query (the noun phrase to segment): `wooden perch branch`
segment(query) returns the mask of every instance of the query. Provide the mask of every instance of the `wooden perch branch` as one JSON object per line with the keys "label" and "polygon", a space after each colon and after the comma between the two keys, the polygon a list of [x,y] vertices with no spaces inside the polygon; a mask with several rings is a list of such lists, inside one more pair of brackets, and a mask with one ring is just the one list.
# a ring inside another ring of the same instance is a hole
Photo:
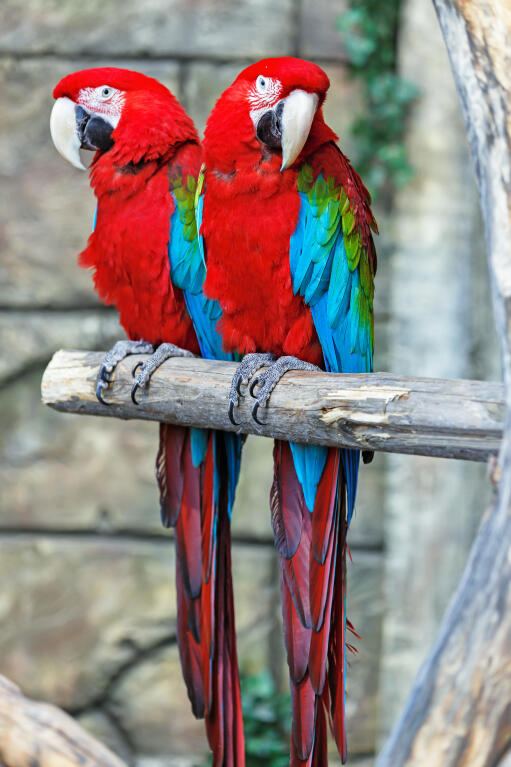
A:
{"label": "wooden perch branch", "polygon": [[125,763],[93,737],[87,733],[68,715],[53,705],[33,701],[24,697],[18,687],[0,675],[0,766],[5,767],[128,767]]}
{"label": "wooden perch branch", "polygon": [[505,431],[496,476],[500,480],[493,508],[485,514],[463,576],[445,617],[431,653],[424,663],[401,717],[376,763],[377,767],[492,767],[508,765],[511,759],[511,295],[511,15],[508,2],[501,0],[434,0],[458,89],[472,150],[483,214],[495,313],[502,354],[507,410]]}
{"label": "wooden perch branch", "polygon": [[[266,426],[260,427],[250,418],[251,397],[247,396],[236,414],[241,431],[309,443],[476,460],[484,460],[499,449],[504,417],[503,390],[502,384],[468,381],[404,378],[384,373],[368,375],[345,375],[310,373],[288,373],[272,394],[270,405],[262,414]],[[132,382],[131,371],[138,357],[130,357],[118,366],[106,398],[112,404],[108,407],[101,405],[94,394],[95,380],[103,355],[99,353],[60,351],[55,354],[44,375],[42,385],[43,401],[55,409],[92,415],[104,415],[129,419],[135,418],[230,430],[235,430],[227,415],[227,397],[235,364],[197,359],[176,359],[168,361],[155,373],[147,390],[139,395],[140,407],[134,406],[129,395]]]}

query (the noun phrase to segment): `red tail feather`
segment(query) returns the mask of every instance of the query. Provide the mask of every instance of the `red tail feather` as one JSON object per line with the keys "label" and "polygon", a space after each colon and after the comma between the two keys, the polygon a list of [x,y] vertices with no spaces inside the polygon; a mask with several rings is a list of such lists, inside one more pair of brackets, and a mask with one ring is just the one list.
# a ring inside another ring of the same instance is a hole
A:
{"label": "red tail feather", "polygon": [[[310,576],[310,596],[311,610],[313,626],[315,631],[320,631],[325,618],[325,611],[329,612],[329,607],[327,607],[327,602],[331,601],[331,595],[333,590],[337,549],[337,522],[336,518],[332,517],[332,523],[329,528],[325,531],[328,537],[328,546],[323,564],[319,564],[312,550],[310,556],[309,570]],[[315,505],[313,517],[316,509]]]}
{"label": "red tail feather", "polygon": [[193,465],[190,445],[188,440],[183,451],[182,464],[183,487],[180,512],[175,525],[176,537],[176,550],[177,562],[180,567],[185,588],[192,598],[198,597],[201,591],[202,581],[201,552],[201,509],[200,505],[201,483],[201,469]]}
{"label": "red tail feather", "polygon": [[[214,607],[211,615],[206,618],[208,630],[212,631],[212,643],[207,658],[211,660],[210,668],[211,674],[209,683],[212,690],[212,701],[206,723],[209,742],[213,755],[213,767],[241,767],[244,763],[244,739],[237,657],[231,570],[230,537],[230,522],[228,518],[226,488],[224,485],[221,494],[217,521],[213,527],[216,532],[210,579],[205,590],[209,591],[208,598],[208,610],[211,604],[209,595],[213,594]],[[212,451],[212,441],[207,449]]]}
{"label": "red tail feather", "polygon": [[295,471],[291,451],[287,443],[276,441],[274,448],[274,478],[270,496],[271,517],[275,540],[275,544],[279,552],[287,558],[293,557],[301,540],[303,512],[305,503],[301,486],[295,480]]}
{"label": "red tail feather", "polygon": [[296,684],[291,681],[291,692],[293,719],[292,728],[292,737],[298,758],[302,760],[306,760],[310,757],[314,743],[315,735],[315,730],[316,708],[317,697],[314,693],[308,673],[302,680],[302,681]]}
{"label": "red tail feather", "polygon": [[298,548],[294,556],[290,558],[281,556],[281,567],[295,607],[304,626],[310,628],[312,624],[310,600],[309,577],[310,545],[310,513],[304,503],[304,515],[302,535]]}
{"label": "red tail feather", "polygon": [[343,498],[339,544],[340,554],[337,559],[336,574],[336,579],[338,594],[334,604],[332,623],[331,642],[329,652],[329,682],[330,690],[332,727],[338,750],[344,763],[347,757],[347,748],[346,725],[344,696],[345,684],[345,665],[346,621],[345,602],[346,594],[346,537],[345,506]]}
{"label": "red tail feather", "polygon": [[[337,542],[337,529],[331,533],[332,546],[330,548],[330,552],[323,567],[323,572],[318,576],[326,586],[322,587],[321,591],[327,595],[324,601],[323,619],[315,626],[312,636],[309,663],[311,681],[316,694],[321,695],[325,684],[327,669],[327,661],[330,639],[332,616],[332,604],[335,586],[335,556],[334,552]],[[313,587],[315,575],[314,570],[316,566],[315,558],[311,556],[311,591]]]}
{"label": "red tail feather", "polygon": [[328,763],[328,746],[327,723],[327,714],[322,697],[318,702],[316,718],[316,732],[315,745],[313,751],[313,756],[311,764],[311,767],[325,767]]}
{"label": "red tail feather", "polygon": [[[202,468],[193,465],[189,432],[179,427],[161,425],[157,470],[164,520],[176,528],[176,582],[178,598],[178,642],[183,673],[194,715],[206,718],[206,729],[213,757],[213,767],[245,767],[244,741],[236,647],[231,571],[230,530],[227,502],[226,464],[222,451],[221,437],[210,435],[205,462]],[[215,495],[214,476],[220,477],[220,487]],[[215,473],[214,439],[219,465]]]}
{"label": "red tail feather", "polygon": [[178,646],[183,674],[189,698],[191,702],[194,715],[198,718],[204,717],[205,702],[201,663],[200,639],[190,627],[189,610],[191,606],[191,600],[187,596],[181,578],[179,568],[176,568],[177,610],[177,626]]}
{"label": "red tail feather", "polygon": [[339,450],[330,450],[322,476],[318,486],[314,506],[314,512],[312,516],[312,549],[315,557],[319,564],[323,564],[326,555],[329,542],[336,497],[339,460]]}
{"label": "red tail feather", "polygon": [[206,456],[204,469],[202,507],[202,565],[203,571],[202,575],[204,583],[209,581],[212,567],[212,559],[214,548],[214,541],[216,517],[215,513],[214,496],[214,460],[211,437]]}
{"label": "red tail feather", "polygon": [[303,678],[307,670],[308,664],[311,639],[311,629],[304,626],[296,610],[285,578],[281,577],[281,583],[282,605],[284,620],[284,636],[291,681],[298,684]]}
{"label": "red tail feather", "polygon": [[160,423],[160,434],[159,449],[156,461],[156,476],[159,487],[162,523],[167,527],[175,525],[180,512],[183,492],[184,476],[182,468],[182,458],[185,444],[188,434],[188,430],[181,427]]}
{"label": "red tail feather", "polygon": [[[344,701],[345,637],[345,599],[346,517],[345,486],[338,450],[330,449],[318,487],[312,513],[307,509],[288,443],[276,441],[274,455],[274,482],[271,495],[272,515],[277,547],[281,556],[284,633],[290,672],[293,710],[293,722],[291,750],[291,767],[326,767],[328,763],[327,752],[327,713],[330,707],[332,726],[342,760],[346,758],[346,735]],[[302,532],[297,542],[297,531]]]}
{"label": "red tail feather", "polygon": [[[293,737],[291,735],[290,754],[290,767],[311,767],[314,753],[314,748],[311,752],[309,756],[306,760],[301,759],[298,754],[294,741]],[[327,765],[327,762],[324,763]]]}

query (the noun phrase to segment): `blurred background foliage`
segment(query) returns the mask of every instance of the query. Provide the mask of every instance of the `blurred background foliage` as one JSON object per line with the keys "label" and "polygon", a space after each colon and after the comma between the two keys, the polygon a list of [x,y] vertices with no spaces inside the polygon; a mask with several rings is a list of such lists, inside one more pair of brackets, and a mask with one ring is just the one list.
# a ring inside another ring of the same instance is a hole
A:
{"label": "blurred background foliage", "polygon": [[351,128],[355,143],[354,163],[375,200],[382,196],[390,196],[395,188],[400,188],[410,181],[413,173],[404,141],[406,118],[411,105],[420,93],[417,85],[402,77],[397,70],[397,45],[400,15],[401,0],[350,0],[348,10],[338,18],[338,26],[348,61],[350,74],[359,81],[365,96],[364,110],[353,119]]}
{"label": "blurred background foliage", "polygon": [[241,679],[242,704],[244,713],[247,767],[260,767],[262,762],[269,767],[287,767],[289,760],[289,751],[291,698],[289,694],[280,692],[276,686],[275,681],[269,671],[264,671],[252,675],[242,674]]}
{"label": "blurred background foliage", "polygon": [[[266,669],[257,674],[241,670],[240,678],[243,714],[245,729],[246,767],[259,767],[263,764],[267,767],[286,767],[289,763],[289,744],[291,725],[291,694],[279,691],[272,674]],[[201,767],[207,767],[209,760],[208,757]]]}

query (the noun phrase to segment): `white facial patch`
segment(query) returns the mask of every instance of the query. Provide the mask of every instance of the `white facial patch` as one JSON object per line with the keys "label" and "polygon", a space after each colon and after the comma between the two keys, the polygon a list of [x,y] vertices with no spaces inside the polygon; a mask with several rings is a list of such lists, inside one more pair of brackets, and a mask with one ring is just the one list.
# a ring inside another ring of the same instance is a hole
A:
{"label": "white facial patch", "polygon": [[260,74],[248,93],[247,99],[251,107],[250,116],[253,122],[254,126],[256,126],[261,115],[278,102],[282,89],[282,84],[278,79],[266,77]]}
{"label": "white facial patch", "polygon": [[115,130],[121,116],[123,107],[125,100],[125,93],[106,85],[94,88],[90,87],[81,89],[78,94],[77,103],[84,107],[88,112],[105,117]]}

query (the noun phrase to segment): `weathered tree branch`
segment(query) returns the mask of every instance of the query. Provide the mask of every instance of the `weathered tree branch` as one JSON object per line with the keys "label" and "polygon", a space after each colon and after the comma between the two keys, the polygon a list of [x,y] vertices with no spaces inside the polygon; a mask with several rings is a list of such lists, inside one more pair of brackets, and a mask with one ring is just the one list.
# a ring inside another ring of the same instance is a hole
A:
{"label": "weathered tree branch", "polygon": [[0,764],[6,767],[128,767],[125,763],[80,727],[72,718],[56,707],[46,703],[36,702],[24,697],[18,687],[0,675]]}
{"label": "weathered tree branch", "polygon": [[376,767],[492,767],[508,763],[511,744],[511,110],[511,12],[508,3],[503,0],[434,0],[453,69],[472,150],[483,214],[496,321],[501,346],[507,405],[506,423],[496,476],[500,478],[494,507],[485,514],[462,579],[445,617],[432,651],[421,669],[406,707],[391,736],[376,763]]}
{"label": "weathered tree branch", "polygon": [[[311,373],[288,373],[274,391],[264,416],[265,426],[260,428],[250,417],[251,396],[247,396],[236,414],[241,431],[309,443],[478,460],[484,460],[499,449],[504,413],[502,385],[497,383],[427,379],[403,378],[384,373],[361,376]],[[130,397],[131,371],[137,358],[132,356],[119,365],[105,399],[113,404],[108,407],[101,405],[94,394],[95,380],[103,355],[98,353],[60,351],[55,354],[44,375],[42,385],[43,402],[59,410],[124,418],[135,418],[230,430],[234,429],[227,416],[227,396],[235,364],[197,359],[175,359],[166,363],[155,373],[147,390],[139,395],[140,407],[133,405]]]}

